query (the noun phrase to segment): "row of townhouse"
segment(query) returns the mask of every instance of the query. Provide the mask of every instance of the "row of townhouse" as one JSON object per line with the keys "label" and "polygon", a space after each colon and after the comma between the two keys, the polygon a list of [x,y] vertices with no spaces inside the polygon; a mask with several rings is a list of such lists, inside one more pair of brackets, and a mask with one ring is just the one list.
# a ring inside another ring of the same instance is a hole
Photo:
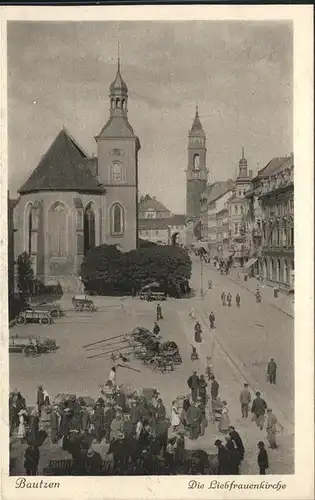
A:
{"label": "row of townhouse", "polygon": [[235,181],[216,182],[206,187],[205,191],[201,197],[201,231],[202,245],[214,256],[225,259],[233,255],[234,262],[243,267],[244,271],[252,275],[261,277],[269,283],[288,291],[294,289],[294,159],[293,154],[286,157],[273,158],[253,179],[252,171],[247,171],[247,163],[243,149],[242,156],[239,162],[239,172]]}

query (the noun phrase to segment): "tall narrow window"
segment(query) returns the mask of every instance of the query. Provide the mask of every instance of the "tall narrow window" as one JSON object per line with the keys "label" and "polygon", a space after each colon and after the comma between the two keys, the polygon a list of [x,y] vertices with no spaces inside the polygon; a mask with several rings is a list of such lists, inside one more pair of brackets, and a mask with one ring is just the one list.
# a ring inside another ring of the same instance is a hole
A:
{"label": "tall narrow window", "polygon": [[124,232],[124,210],[122,206],[120,204],[116,203],[111,208],[110,218],[111,222],[111,234],[114,235],[122,235]]}
{"label": "tall narrow window", "polygon": [[121,162],[116,161],[111,164],[111,180],[112,182],[121,183],[123,180],[123,166]]}
{"label": "tall narrow window", "polygon": [[53,257],[63,257],[67,255],[68,245],[67,246],[68,238],[68,230],[67,226],[68,218],[68,213],[66,208],[62,203],[58,203],[53,205],[49,211],[49,241],[50,255]]}
{"label": "tall narrow window", "polygon": [[193,167],[195,170],[199,170],[200,166],[200,158],[199,154],[195,154],[193,160]]}
{"label": "tall narrow window", "polygon": [[84,212],[84,255],[91,248],[95,247],[95,216],[94,211],[90,203],[86,208]]}
{"label": "tall narrow window", "polygon": [[32,231],[33,227],[32,208],[32,206],[29,211],[28,220],[28,254],[31,255],[32,251]]}

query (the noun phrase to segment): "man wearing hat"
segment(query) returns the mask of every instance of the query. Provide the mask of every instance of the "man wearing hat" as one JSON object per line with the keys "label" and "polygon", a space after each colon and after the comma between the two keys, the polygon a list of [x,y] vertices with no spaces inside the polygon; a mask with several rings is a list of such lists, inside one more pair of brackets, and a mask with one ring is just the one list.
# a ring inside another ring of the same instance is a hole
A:
{"label": "man wearing hat", "polygon": [[260,441],[258,444],[259,452],[257,458],[257,460],[260,472],[260,475],[265,475],[266,473],[266,468],[267,470],[269,466],[268,459],[268,455],[264,445],[264,442]]}
{"label": "man wearing hat", "polygon": [[38,386],[37,395],[37,403],[39,416],[41,416],[41,409],[44,403],[45,397],[43,387],[44,386],[40,385]]}
{"label": "man wearing hat", "polygon": [[229,468],[229,459],[228,452],[224,446],[223,445],[221,440],[217,439],[214,443],[218,450],[217,458],[218,460],[218,475],[226,475],[230,473]]}
{"label": "man wearing hat", "polygon": [[118,431],[115,438],[112,439],[109,447],[108,454],[112,453],[114,462],[113,467],[115,474],[124,474],[128,464],[130,451],[125,440],[125,436],[123,432]]}
{"label": "man wearing hat", "polygon": [[244,383],[244,387],[240,394],[239,401],[240,399],[242,419],[243,418],[247,418],[248,417],[249,405],[251,401],[251,396],[250,392],[248,388],[248,383]]}
{"label": "man wearing hat", "polygon": [[192,375],[188,378],[187,383],[191,391],[191,398],[194,403],[197,399],[199,387],[199,378],[196,370],[194,370]]}
{"label": "man wearing hat", "polygon": [[253,401],[252,407],[251,411],[258,427],[260,427],[260,430],[263,430],[264,419],[266,408],[267,410],[267,405],[264,399],[261,398],[261,394],[260,392],[256,392],[256,397]]}
{"label": "man wearing hat", "polygon": [[90,476],[93,475],[100,475],[102,463],[102,459],[100,454],[96,452],[93,448],[89,448],[86,455],[85,464],[85,469],[86,475]]}

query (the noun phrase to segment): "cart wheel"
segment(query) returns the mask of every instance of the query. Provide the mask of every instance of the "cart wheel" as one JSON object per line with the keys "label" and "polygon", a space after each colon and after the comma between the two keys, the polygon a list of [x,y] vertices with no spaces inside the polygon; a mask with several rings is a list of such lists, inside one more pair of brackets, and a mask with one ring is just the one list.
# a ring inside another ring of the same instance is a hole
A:
{"label": "cart wheel", "polygon": [[39,321],[41,325],[46,325],[50,322],[49,318],[44,316],[45,317],[40,318],[40,321]]}
{"label": "cart wheel", "polygon": [[16,319],[16,324],[19,325],[24,325],[26,322],[26,317],[23,315],[19,315]]}
{"label": "cart wheel", "polygon": [[53,309],[50,313],[50,316],[53,318],[58,318],[59,316],[59,311],[57,309]]}

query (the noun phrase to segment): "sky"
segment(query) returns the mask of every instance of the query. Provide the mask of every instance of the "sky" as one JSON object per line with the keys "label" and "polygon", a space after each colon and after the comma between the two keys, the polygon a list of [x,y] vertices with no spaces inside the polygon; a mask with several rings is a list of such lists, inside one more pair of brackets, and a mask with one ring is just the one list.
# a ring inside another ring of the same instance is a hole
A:
{"label": "sky", "polygon": [[293,151],[293,39],[292,24],[285,22],[184,21],[180,22],[101,22],[8,22],[8,117],[9,189],[12,197],[34,169],[64,125],[70,133],[89,154],[97,152],[94,137],[99,133],[109,116],[108,96],[110,83],[114,80],[117,68],[117,45],[120,44],[121,72],[129,90],[128,115],[130,123],[141,142],[139,161],[139,191],[156,197],[175,213],[185,213],[187,150],[187,137],[194,118],[196,103],[207,138],[207,162],[210,182],[236,177],[242,145],[250,168],[255,172],[266,165],[273,157],[286,155]]}

